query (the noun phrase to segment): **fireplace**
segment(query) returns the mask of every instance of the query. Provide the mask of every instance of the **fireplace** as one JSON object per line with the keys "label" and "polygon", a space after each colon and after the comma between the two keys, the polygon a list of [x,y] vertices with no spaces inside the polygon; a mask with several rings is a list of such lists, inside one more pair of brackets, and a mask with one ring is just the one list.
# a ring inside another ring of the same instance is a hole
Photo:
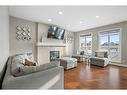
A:
{"label": "fireplace", "polygon": [[54,61],[59,59],[60,56],[59,51],[50,51],[50,61]]}

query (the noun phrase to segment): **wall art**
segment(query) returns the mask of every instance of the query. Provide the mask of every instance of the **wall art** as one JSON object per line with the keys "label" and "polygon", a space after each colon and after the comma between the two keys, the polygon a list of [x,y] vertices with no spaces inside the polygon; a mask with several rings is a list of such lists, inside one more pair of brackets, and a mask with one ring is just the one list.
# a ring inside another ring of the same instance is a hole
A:
{"label": "wall art", "polygon": [[16,39],[19,40],[31,40],[32,39],[31,34],[31,29],[28,27],[23,27],[17,26],[16,29],[17,29],[16,34]]}

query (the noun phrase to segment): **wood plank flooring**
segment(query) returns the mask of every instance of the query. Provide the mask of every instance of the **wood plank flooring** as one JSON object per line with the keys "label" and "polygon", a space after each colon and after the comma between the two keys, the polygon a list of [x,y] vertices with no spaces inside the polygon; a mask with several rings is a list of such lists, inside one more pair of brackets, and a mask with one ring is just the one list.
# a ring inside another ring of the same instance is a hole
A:
{"label": "wood plank flooring", "polygon": [[93,66],[87,65],[83,63],[78,63],[78,66],[75,68],[68,70],[64,72],[64,88],[67,89],[127,89],[127,68],[123,67],[121,67],[110,65],[104,68],[96,66]]}

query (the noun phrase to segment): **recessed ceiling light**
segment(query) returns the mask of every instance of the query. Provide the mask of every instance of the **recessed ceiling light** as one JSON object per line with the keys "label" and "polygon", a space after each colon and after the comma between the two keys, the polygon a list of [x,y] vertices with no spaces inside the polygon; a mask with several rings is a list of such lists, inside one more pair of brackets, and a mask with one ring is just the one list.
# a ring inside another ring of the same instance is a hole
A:
{"label": "recessed ceiling light", "polygon": [[96,16],[96,18],[99,18],[101,16]]}
{"label": "recessed ceiling light", "polygon": [[49,22],[53,21],[51,20],[53,19],[48,19]]}
{"label": "recessed ceiling light", "polygon": [[58,14],[62,15],[64,13],[61,11],[59,11]]}

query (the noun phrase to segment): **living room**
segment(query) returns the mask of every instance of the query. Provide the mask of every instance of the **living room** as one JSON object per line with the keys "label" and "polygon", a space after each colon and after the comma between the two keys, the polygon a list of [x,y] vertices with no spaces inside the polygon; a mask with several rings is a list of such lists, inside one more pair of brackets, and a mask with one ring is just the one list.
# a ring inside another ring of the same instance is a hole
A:
{"label": "living room", "polygon": [[[0,32],[0,42],[1,46],[0,48],[0,52],[3,56],[0,56],[0,73],[1,89],[127,89],[127,84],[126,86],[127,79],[126,75],[127,59],[127,52],[126,50],[127,46],[125,43],[127,36],[127,13],[126,15],[127,6],[0,6],[0,23],[2,32]],[[21,72],[17,74],[17,70],[21,70]],[[30,55],[32,60],[28,60]],[[20,61],[20,64],[16,64]],[[30,80],[24,80],[28,78]]]}

